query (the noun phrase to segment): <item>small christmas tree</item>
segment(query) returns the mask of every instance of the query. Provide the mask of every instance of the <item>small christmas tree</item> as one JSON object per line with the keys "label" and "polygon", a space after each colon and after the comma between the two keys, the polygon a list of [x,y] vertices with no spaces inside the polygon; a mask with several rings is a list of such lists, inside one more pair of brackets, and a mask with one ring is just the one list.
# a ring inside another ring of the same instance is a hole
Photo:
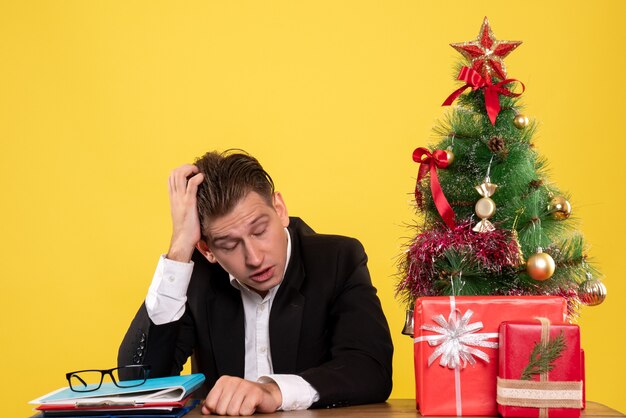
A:
{"label": "small christmas tree", "polygon": [[570,316],[575,316],[580,303],[595,305],[603,302],[606,292],[598,272],[588,258],[583,239],[571,217],[570,197],[548,180],[545,161],[537,152],[532,141],[536,124],[521,113],[519,98],[525,87],[521,82],[508,78],[503,59],[522,42],[496,40],[485,17],[477,39],[469,42],[450,44],[468,60],[461,66],[458,79],[465,83],[450,95],[443,105],[455,104],[448,115],[435,128],[439,141],[430,148],[417,148],[412,157],[419,167],[415,191],[416,210],[424,218],[416,227],[416,234],[401,261],[401,278],[397,287],[398,296],[410,307],[417,297],[444,295],[559,295],[567,298]]}

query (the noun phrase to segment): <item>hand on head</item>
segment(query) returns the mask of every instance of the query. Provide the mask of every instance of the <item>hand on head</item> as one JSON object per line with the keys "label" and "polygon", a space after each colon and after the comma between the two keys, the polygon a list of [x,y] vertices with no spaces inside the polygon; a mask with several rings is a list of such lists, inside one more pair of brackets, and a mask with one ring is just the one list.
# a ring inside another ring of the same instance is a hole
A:
{"label": "hand on head", "polygon": [[282,403],[282,395],[279,388],[276,383],[261,383],[249,381],[238,377],[228,376],[222,376],[218,380],[207,396],[202,407],[202,414],[231,415],[251,415],[256,412],[265,413],[271,413],[276,411]]}
{"label": "hand on head", "polygon": [[187,164],[173,170],[169,177],[169,194],[173,229],[170,247],[168,251],[167,258],[177,261],[184,262],[190,262],[195,246],[201,238],[200,224],[197,207],[197,193],[198,187],[204,179],[204,176],[195,165]]}

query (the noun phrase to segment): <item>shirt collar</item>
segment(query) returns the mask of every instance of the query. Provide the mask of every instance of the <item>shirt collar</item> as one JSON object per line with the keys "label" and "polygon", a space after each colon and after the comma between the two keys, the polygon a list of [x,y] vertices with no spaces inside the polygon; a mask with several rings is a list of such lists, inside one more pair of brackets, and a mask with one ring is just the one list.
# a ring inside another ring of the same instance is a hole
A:
{"label": "shirt collar", "polygon": [[[283,280],[288,267],[291,255],[291,239],[290,234],[287,228],[283,228],[287,237],[287,241],[286,260],[283,272],[283,276],[280,283],[269,290],[267,296],[271,297],[275,294]],[[249,287],[237,280],[233,275],[229,274],[229,277],[231,285],[239,290],[252,291]]]}

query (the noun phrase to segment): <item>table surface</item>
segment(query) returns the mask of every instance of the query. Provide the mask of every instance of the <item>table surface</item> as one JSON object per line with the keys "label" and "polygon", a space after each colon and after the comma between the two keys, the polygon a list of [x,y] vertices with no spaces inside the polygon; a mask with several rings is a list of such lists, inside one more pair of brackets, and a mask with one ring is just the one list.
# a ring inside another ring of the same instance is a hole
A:
{"label": "table surface", "polygon": [[[419,417],[420,415],[415,408],[415,400],[411,399],[391,399],[384,403],[373,404],[331,409],[315,409],[300,411],[292,411],[278,412],[271,414],[258,414],[263,418],[275,417],[286,418],[304,418],[323,417],[386,418]],[[582,413],[582,417],[597,417],[626,416],[619,412],[601,404],[593,402],[587,402],[587,407]],[[192,418],[205,417],[200,413],[200,408],[197,408],[185,416],[185,418]]]}

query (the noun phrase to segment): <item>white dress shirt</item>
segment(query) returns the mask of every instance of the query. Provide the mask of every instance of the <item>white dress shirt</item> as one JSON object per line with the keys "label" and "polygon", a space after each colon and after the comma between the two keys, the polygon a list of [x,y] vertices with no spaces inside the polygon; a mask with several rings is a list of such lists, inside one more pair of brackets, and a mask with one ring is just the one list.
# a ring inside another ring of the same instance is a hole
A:
{"label": "white dress shirt", "polygon": [[[319,394],[308,382],[298,375],[286,374],[273,374],[269,335],[269,320],[272,304],[280,284],[269,290],[264,298],[230,275],[231,285],[239,290],[242,298],[245,321],[245,379],[262,383],[275,382],[279,387],[282,397],[281,410],[291,410],[306,409],[319,399]],[[171,260],[162,255],[159,261],[145,300],[145,305],[150,319],[157,325],[173,322],[181,318],[185,311],[186,295],[193,268],[193,262],[183,263]],[[288,242],[285,272],[291,255],[291,238],[285,227]]]}

